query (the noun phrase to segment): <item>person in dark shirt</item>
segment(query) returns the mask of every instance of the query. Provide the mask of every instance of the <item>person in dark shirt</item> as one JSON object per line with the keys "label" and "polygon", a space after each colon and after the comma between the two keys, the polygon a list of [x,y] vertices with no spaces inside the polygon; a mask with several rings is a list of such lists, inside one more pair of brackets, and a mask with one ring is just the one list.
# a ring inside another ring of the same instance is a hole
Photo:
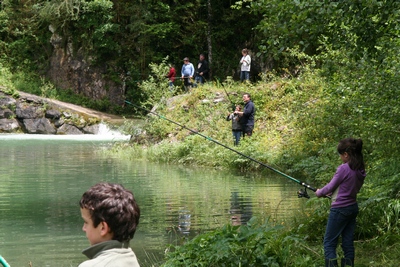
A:
{"label": "person in dark shirt", "polygon": [[239,114],[242,118],[242,129],[243,139],[247,134],[247,136],[251,136],[253,132],[254,126],[254,118],[256,109],[253,102],[251,101],[251,97],[249,93],[245,93],[242,98],[245,104],[243,112],[239,111],[235,111],[235,114]]}
{"label": "person in dark shirt", "polygon": [[195,78],[196,84],[204,84],[209,78],[209,67],[208,63],[205,59],[205,58],[204,54],[200,54],[199,59],[199,61],[197,65],[196,76]]}
{"label": "person in dark shirt", "polygon": [[[232,122],[232,132],[234,140],[234,145],[237,146],[239,145],[240,138],[242,133],[241,116],[233,112],[229,114],[228,115],[226,119],[227,121],[231,120]],[[237,105],[235,109],[235,111],[241,111],[241,106],[239,105]]]}

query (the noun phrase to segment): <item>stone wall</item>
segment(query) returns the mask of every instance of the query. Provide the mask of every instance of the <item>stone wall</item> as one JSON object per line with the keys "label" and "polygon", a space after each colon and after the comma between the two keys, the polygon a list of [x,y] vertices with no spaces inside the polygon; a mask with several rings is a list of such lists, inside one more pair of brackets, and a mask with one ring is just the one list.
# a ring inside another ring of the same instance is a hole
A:
{"label": "stone wall", "polygon": [[40,134],[63,134],[67,135],[80,134],[97,134],[99,127],[99,121],[95,118],[86,117],[77,113],[73,113],[67,110],[63,110],[38,97],[21,97],[15,98],[0,91],[0,133],[17,133]]}
{"label": "stone wall", "polygon": [[[70,89],[77,94],[81,94],[91,99],[96,100],[108,99],[113,104],[120,105],[124,105],[124,87],[122,81],[121,83],[115,82],[105,78],[108,71],[107,66],[105,62],[100,65],[94,66],[92,65],[90,56],[84,54],[83,49],[78,49],[74,51],[72,42],[59,35],[50,27],[49,29],[53,34],[50,41],[54,48],[50,61],[50,64],[47,76],[57,87],[65,90]],[[120,78],[124,79],[123,72]]]}

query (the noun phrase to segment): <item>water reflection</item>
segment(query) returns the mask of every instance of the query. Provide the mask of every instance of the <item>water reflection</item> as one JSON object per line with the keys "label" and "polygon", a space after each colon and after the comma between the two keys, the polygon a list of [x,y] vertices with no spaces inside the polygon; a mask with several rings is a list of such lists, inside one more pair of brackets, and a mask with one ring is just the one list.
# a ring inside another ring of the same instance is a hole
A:
{"label": "water reflection", "polygon": [[252,209],[252,202],[250,198],[248,197],[241,197],[239,192],[235,191],[234,190],[231,194],[230,202],[231,202],[230,212],[231,216],[231,221],[232,225],[244,225],[249,221],[253,214]]}
{"label": "water reflection", "polygon": [[2,140],[0,135],[0,180],[2,184],[0,188],[0,253],[13,266],[26,266],[30,260],[34,266],[76,266],[86,258],[80,252],[89,245],[82,228],[78,202],[83,192],[92,185],[101,181],[120,183],[133,192],[141,208],[141,217],[138,229],[131,244],[141,263],[144,267],[161,260],[169,244],[178,245],[201,232],[209,231],[228,223],[244,224],[253,216],[273,216],[278,219],[286,217],[304,201],[297,198],[297,184],[275,176],[268,176],[262,173],[246,175],[218,170],[157,164],[150,163],[143,160],[111,158],[99,152],[112,144],[111,142],[80,140]]}
{"label": "water reflection", "polygon": [[190,233],[191,219],[191,215],[189,210],[182,209],[180,210],[179,211],[178,224],[178,228],[181,233],[185,235],[187,235]]}

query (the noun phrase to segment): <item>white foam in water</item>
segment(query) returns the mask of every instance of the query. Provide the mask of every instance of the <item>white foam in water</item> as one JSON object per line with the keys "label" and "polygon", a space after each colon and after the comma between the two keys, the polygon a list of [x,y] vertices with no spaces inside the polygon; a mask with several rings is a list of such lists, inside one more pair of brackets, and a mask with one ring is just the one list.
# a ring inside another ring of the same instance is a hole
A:
{"label": "white foam in water", "polygon": [[110,129],[106,124],[101,123],[99,126],[98,134],[95,136],[100,136],[109,137],[120,140],[129,140],[131,136],[129,135],[125,135],[118,131]]}
{"label": "white foam in water", "polygon": [[32,140],[30,139],[39,140],[71,140],[80,141],[78,140],[87,141],[129,141],[131,136],[129,135],[125,135],[115,130],[110,129],[107,125],[103,124],[99,124],[99,130],[97,134],[68,135],[58,135],[36,134],[9,134],[5,133],[0,135],[0,140],[16,140],[14,139],[23,140]]}

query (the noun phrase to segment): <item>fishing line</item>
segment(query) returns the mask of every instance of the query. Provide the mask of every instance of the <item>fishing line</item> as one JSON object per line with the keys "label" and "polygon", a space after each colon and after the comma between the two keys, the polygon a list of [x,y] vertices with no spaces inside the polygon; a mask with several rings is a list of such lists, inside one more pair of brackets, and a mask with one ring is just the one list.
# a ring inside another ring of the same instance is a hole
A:
{"label": "fishing line", "polygon": [[311,189],[314,193],[316,190],[315,188],[305,183],[286,174],[268,165],[238,151],[230,147],[199,132],[187,127],[186,126],[167,118],[166,117],[155,112],[136,105],[126,100],[125,101],[126,103],[135,107],[141,109],[157,116],[162,119],[179,126],[190,131],[191,132],[200,136],[223,147],[244,157],[258,164],[275,172],[276,173],[281,175],[288,179],[292,180],[292,181],[297,183],[302,186],[304,186],[304,189],[300,189],[297,193],[299,198],[303,197],[308,198],[310,198],[307,192],[307,189]]}

